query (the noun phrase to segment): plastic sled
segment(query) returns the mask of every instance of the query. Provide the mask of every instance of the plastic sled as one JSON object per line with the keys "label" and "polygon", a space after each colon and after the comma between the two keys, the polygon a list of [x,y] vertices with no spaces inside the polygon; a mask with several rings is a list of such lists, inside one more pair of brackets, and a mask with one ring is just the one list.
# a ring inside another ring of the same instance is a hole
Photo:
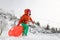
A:
{"label": "plastic sled", "polygon": [[9,30],[8,35],[11,36],[17,37],[21,35],[22,35],[23,29],[23,27],[21,26],[15,26]]}

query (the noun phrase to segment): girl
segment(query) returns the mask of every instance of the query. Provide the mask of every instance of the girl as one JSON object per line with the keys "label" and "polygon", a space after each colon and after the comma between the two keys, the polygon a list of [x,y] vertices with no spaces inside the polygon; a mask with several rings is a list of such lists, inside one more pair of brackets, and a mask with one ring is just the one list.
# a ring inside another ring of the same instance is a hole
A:
{"label": "girl", "polygon": [[29,9],[25,9],[24,12],[23,16],[21,17],[18,23],[18,27],[21,23],[24,29],[23,31],[23,35],[26,35],[27,37],[28,29],[29,28],[27,24],[30,20],[34,25],[34,22],[30,16],[31,14],[31,10]]}

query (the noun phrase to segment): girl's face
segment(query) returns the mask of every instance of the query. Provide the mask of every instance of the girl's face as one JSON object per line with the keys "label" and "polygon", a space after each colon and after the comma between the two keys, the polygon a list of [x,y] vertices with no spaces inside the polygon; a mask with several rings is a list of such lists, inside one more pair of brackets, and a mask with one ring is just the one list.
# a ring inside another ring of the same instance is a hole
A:
{"label": "girl's face", "polygon": [[29,17],[31,14],[31,12],[28,12]]}

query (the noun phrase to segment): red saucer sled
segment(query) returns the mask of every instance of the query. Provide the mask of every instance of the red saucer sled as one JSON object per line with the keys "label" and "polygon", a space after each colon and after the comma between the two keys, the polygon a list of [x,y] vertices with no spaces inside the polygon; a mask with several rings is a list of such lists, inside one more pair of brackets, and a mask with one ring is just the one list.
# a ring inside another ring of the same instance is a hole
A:
{"label": "red saucer sled", "polygon": [[21,35],[22,35],[23,29],[23,27],[21,26],[15,26],[8,31],[8,35],[11,36],[17,37]]}

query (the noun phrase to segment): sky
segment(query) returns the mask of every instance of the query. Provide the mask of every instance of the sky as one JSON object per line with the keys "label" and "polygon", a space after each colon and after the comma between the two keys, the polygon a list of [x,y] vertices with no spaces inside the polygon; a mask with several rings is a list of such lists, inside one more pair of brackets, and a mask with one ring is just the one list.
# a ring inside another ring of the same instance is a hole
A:
{"label": "sky", "polygon": [[31,16],[34,21],[39,21],[41,25],[45,25],[44,26],[48,24],[52,27],[56,27],[60,28],[60,0],[0,0],[0,8],[1,8],[8,11],[13,11],[14,14],[19,18],[23,15],[24,11],[24,9],[28,9],[27,8],[31,9],[31,13],[32,15]]}

